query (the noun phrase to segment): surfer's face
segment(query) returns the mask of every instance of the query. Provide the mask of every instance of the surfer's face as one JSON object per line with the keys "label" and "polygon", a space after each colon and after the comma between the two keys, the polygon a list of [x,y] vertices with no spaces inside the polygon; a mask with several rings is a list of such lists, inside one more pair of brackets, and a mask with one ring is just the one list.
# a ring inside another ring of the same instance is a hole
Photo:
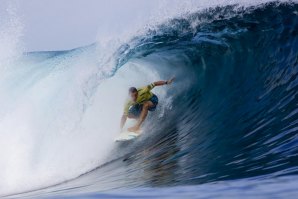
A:
{"label": "surfer's face", "polygon": [[136,102],[138,96],[138,92],[136,91],[137,92],[132,92],[130,93],[130,97],[132,101]]}

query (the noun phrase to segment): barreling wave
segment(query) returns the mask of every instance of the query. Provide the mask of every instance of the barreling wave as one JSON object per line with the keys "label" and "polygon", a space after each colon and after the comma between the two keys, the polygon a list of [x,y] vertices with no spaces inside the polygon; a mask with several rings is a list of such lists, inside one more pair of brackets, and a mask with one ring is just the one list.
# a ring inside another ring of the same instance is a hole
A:
{"label": "barreling wave", "polygon": [[[171,106],[163,117],[156,120],[151,118],[156,126],[151,129],[155,136],[154,140],[144,147],[143,142],[139,153],[135,154],[134,163],[140,161],[143,166],[161,164],[152,173],[153,180],[162,184],[206,183],[211,181],[243,178],[269,174],[276,175],[297,174],[297,158],[298,142],[297,138],[298,120],[297,98],[298,88],[298,47],[297,33],[298,27],[297,4],[291,3],[270,3],[262,6],[243,8],[236,6],[232,6],[212,8],[177,19],[173,19],[153,30],[149,30],[148,34],[134,39],[132,46],[128,45],[121,48],[119,63],[128,62],[133,59],[141,59],[151,63],[164,78],[173,72],[177,77],[177,84],[167,90],[167,96],[172,98]],[[160,180],[169,175],[165,183]]]}
{"label": "barreling wave", "polygon": [[[229,6],[211,8],[168,21],[149,30],[144,34],[136,37],[124,44],[113,54],[115,62],[108,69],[95,67],[87,73],[82,82],[74,83],[82,88],[83,93],[77,93],[78,101],[71,100],[71,93],[68,99],[72,102],[71,106],[63,103],[57,107],[64,111],[76,108],[80,110],[70,113],[74,123],[63,117],[70,125],[62,131],[75,133],[75,144],[86,144],[92,139],[102,139],[101,143],[111,140],[115,134],[111,133],[121,114],[123,98],[129,85],[143,85],[154,79],[176,76],[176,82],[169,87],[155,89],[160,98],[159,108],[151,114],[145,124],[145,135],[134,143],[113,145],[112,153],[105,152],[108,156],[98,165],[97,160],[88,166],[80,165],[84,171],[93,170],[73,180],[48,189],[49,191],[71,189],[75,185],[80,192],[142,186],[166,186],[195,184],[234,179],[242,179],[254,177],[269,178],[284,175],[293,175],[298,173],[298,140],[297,136],[298,126],[298,5],[292,2],[284,3],[275,2],[251,7]],[[81,72],[85,69],[66,69],[63,60],[67,60],[68,65],[78,60],[85,64],[96,60],[95,45],[67,52],[43,53],[32,56],[40,62],[59,62],[60,66],[57,73],[71,73],[77,78],[76,72]],[[95,160],[97,155],[102,154],[103,148],[87,148],[84,154],[96,150],[101,151],[82,159],[75,160],[86,162],[87,158]],[[80,132],[91,132],[92,136],[87,135],[86,142],[80,140],[81,136]],[[53,89],[55,96],[61,94],[56,85]],[[43,76],[56,69],[46,68]],[[111,98],[116,93],[110,89],[116,89],[120,94]],[[77,171],[59,181],[69,179]],[[67,75],[69,84],[75,80]],[[71,136],[66,135],[66,140],[72,142]],[[31,78],[28,85],[35,82]],[[54,130],[63,128],[59,125]],[[72,145],[68,151],[74,150]]]}

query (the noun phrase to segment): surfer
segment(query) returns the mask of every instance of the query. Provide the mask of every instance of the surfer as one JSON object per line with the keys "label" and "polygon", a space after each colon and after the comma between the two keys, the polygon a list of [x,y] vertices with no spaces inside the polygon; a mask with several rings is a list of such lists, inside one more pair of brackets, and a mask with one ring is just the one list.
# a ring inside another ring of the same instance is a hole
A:
{"label": "surfer", "polygon": [[150,84],[144,87],[138,89],[134,87],[129,88],[129,95],[130,99],[126,102],[124,109],[124,112],[122,116],[120,125],[121,131],[128,117],[129,118],[130,118],[138,120],[135,126],[128,128],[128,131],[133,132],[137,132],[140,128],[146,117],[148,113],[148,111],[153,111],[155,110],[158,103],[158,97],[150,91],[156,86],[160,86],[167,85],[171,84],[174,80],[174,78],[169,79],[171,80],[163,81],[158,81]]}

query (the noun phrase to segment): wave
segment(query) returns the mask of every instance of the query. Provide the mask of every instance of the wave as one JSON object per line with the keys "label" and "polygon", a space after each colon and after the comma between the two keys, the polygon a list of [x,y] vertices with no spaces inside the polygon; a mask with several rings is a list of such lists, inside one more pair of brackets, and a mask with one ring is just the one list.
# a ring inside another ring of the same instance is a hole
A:
{"label": "wave", "polygon": [[[297,38],[298,22],[298,4],[291,2],[285,3],[275,2],[256,6],[244,7],[237,5],[214,7],[169,20],[148,30],[143,34],[136,36],[112,52],[104,52],[96,44],[68,51],[28,53],[15,60],[1,76],[0,91],[2,106],[0,112],[1,145],[3,149],[0,154],[5,163],[0,166],[1,187],[6,187],[0,192],[28,190],[63,182],[82,174],[79,178],[48,189],[60,190],[76,186],[80,190],[104,190],[116,188],[147,186],[166,186],[195,184],[260,176],[297,175],[297,152],[298,106],[297,102],[298,84],[298,42]],[[145,135],[135,143],[115,145],[112,140],[118,132],[118,124],[127,90],[131,85],[140,86],[159,79],[163,79],[176,75],[176,84],[153,90],[160,97],[160,105],[156,111],[150,115],[144,126]]]}

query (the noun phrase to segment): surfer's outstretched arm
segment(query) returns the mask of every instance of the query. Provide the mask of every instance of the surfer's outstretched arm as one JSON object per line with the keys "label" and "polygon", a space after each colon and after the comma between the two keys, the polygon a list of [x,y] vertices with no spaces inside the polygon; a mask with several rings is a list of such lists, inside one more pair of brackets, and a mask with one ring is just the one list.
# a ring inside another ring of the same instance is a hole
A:
{"label": "surfer's outstretched arm", "polygon": [[162,86],[167,84],[171,84],[174,80],[174,77],[166,81],[157,81],[153,83],[155,87],[156,86]]}

